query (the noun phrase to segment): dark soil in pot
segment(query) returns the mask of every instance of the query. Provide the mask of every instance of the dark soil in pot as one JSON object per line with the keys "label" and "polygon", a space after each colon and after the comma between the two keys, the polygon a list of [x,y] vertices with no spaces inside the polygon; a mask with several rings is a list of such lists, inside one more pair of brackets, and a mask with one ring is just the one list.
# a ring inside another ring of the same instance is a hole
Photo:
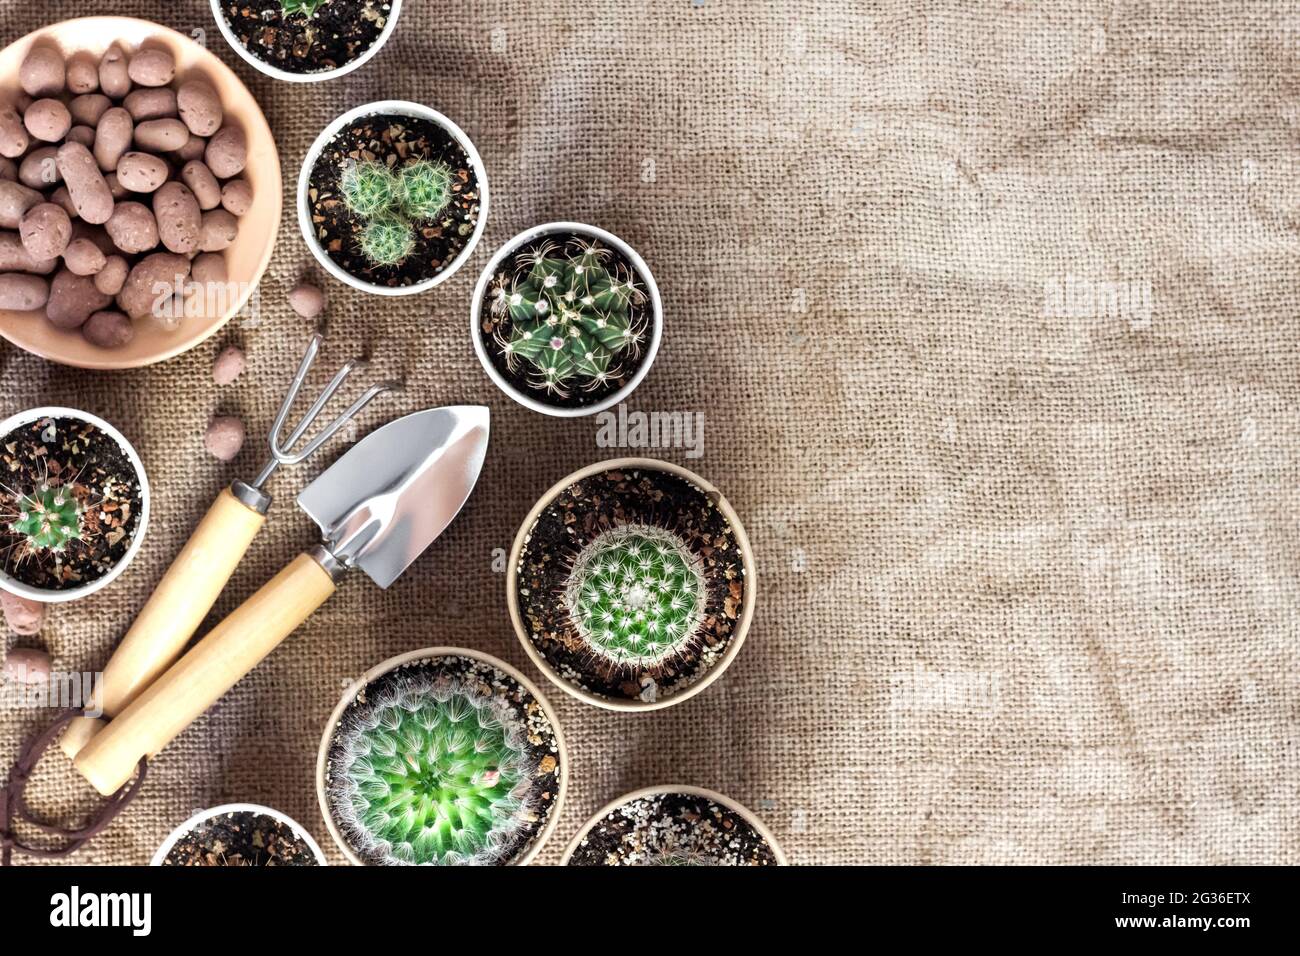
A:
{"label": "dark soil in pot", "polygon": [[162,862],[163,866],[231,866],[242,867],[265,866],[317,866],[319,862],[309,845],[296,834],[291,826],[273,817],[248,811],[234,811],[205,820],[177,840]]}
{"label": "dark soil in pot", "polygon": [[370,682],[348,706],[333,731],[327,754],[325,793],[333,820],[358,857],[369,865],[438,864],[510,864],[524,856],[543,832],[558,799],[562,769],[558,733],[537,699],[513,677],[488,662],[461,656],[447,656],[406,663]]}
{"label": "dark soil in pot", "polygon": [[268,65],[290,73],[307,74],[336,70],[358,58],[374,45],[385,28],[392,5],[382,0],[326,0],[318,5],[310,17],[300,10],[286,14],[282,0],[222,0],[221,11],[239,43],[255,57]]}
{"label": "dark soil in pot", "polygon": [[621,805],[593,825],[569,859],[570,866],[654,866],[669,865],[736,866],[769,866],[778,864],[777,858],[768,842],[742,815],[703,796],[671,792],[640,797]]}
{"label": "dark soil in pot", "polygon": [[[708,493],[684,478],[663,470],[631,469],[600,472],[570,485],[544,508],[528,533],[518,561],[516,585],[519,608],[528,639],[561,678],[594,695],[611,700],[653,701],[681,692],[707,675],[726,653],[747,600],[742,553],[733,528]],[[613,539],[615,531],[641,528],[635,554],[595,560],[596,569],[653,560],[640,584],[633,574],[630,588],[622,588],[620,574],[594,577],[591,588],[574,590],[576,568]],[[604,641],[605,632],[580,626],[579,619],[589,610],[597,617],[612,617],[631,640]],[[637,623],[652,608],[664,608],[664,626],[656,633]],[[653,552],[661,546],[667,552],[684,549],[684,562],[666,566]],[[694,592],[679,585],[689,572],[702,586]],[[583,608],[583,593],[591,592],[596,601]],[[655,591],[665,580],[672,584],[670,591]],[[696,612],[688,606],[698,599]]]}
{"label": "dark soil in pot", "polygon": [[[527,242],[505,259],[490,280],[478,317],[478,328],[486,353],[499,374],[519,391],[547,405],[564,409],[591,407],[626,386],[646,360],[654,317],[644,278],[619,251],[589,237],[573,233],[555,233]],[[631,289],[624,302],[592,302],[585,311],[581,305],[592,287],[571,267],[585,249],[599,249],[597,270]],[[591,335],[581,348],[582,354],[562,359],[563,371],[558,375],[547,375],[554,361],[549,352],[512,354],[524,332],[543,334],[558,346],[562,355],[574,349],[574,327]],[[521,291],[535,302],[542,287],[534,270],[539,255],[563,264],[543,314],[510,305],[510,297]],[[629,329],[626,343],[606,340],[607,352],[599,354],[599,368],[583,368],[591,345],[600,345],[603,334],[589,324],[612,319]],[[578,321],[547,327],[567,306],[577,312]]]}
{"label": "dark soil in pot", "polygon": [[[125,556],[136,532],[142,508],[140,478],[119,442],[91,423],[71,418],[43,418],[29,423],[0,438],[0,548],[4,571],[20,583],[47,590],[64,590],[82,586],[103,577]],[[32,502],[40,496],[42,487],[70,495],[80,508],[79,529],[61,550],[33,546],[28,535],[17,533],[14,526],[24,516],[33,514]]]}
{"label": "dark soil in pot", "polygon": [[[471,161],[456,140],[441,126],[420,118],[392,115],[377,115],[357,119],[325,146],[311,171],[308,194],[316,239],[332,260],[351,275],[372,284],[396,288],[418,284],[436,276],[454,261],[474,235],[480,212],[479,184]],[[399,264],[383,266],[369,261],[361,251],[361,236],[368,222],[348,208],[341,194],[343,173],[351,165],[376,161],[396,171],[417,160],[444,163],[452,172],[450,201],[435,220],[415,223],[413,248]]]}

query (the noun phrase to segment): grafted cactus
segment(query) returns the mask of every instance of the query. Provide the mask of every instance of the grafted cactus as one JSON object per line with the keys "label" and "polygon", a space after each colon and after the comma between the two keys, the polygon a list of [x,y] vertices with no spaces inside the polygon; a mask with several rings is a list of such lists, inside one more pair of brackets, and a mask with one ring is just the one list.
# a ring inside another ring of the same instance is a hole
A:
{"label": "grafted cactus", "polygon": [[571,622],[578,636],[595,656],[611,664],[627,668],[653,667],[677,655],[698,641],[704,617],[706,591],[702,561],[679,536],[662,528],[641,524],[627,524],[600,533],[578,553],[566,583],[565,600]]}
{"label": "grafted cactus", "polygon": [[444,163],[437,163],[424,160],[417,160],[403,167],[398,175],[400,207],[403,213],[416,221],[433,219],[447,206],[451,198],[452,170]]}
{"label": "grafted cactus", "polygon": [[38,556],[48,553],[58,554],[63,552],[74,542],[83,540],[83,506],[69,485],[57,484],[46,481],[30,492],[22,493],[7,492],[12,517],[7,530],[20,537],[19,550],[21,556]]}
{"label": "grafted cactus", "polygon": [[341,192],[345,203],[352,212],[365,219],[385,213],[394,207],[398,200],[399,188],[398,178],[384,165],[377,162],[350,162],[344,167],[341,177]]}
{"label": "grafted cactus", "polygon": [[347,715],[339,724],[331,793],[338,818],[356,848],[388,864],[489,864],[499,862],[508,838],[521,824],[529,787],[524,736],[506,705],[446,679],[419,676],[398,678],[365,706]]}
{"label": "grafted cactus", "polygon": [[647,296],[628,265],[595,240],[574,239],[562,245],[549,239],[516,256],[511,276],[499,287],[492,307],[494,314],[511,320],[498,325],[496,340],[511,371],[521,359],[534,369],[533,385],[565,398],[575,384],[590,392],[622,374],[619,358],[638,357],[648,323],[640,308]]}

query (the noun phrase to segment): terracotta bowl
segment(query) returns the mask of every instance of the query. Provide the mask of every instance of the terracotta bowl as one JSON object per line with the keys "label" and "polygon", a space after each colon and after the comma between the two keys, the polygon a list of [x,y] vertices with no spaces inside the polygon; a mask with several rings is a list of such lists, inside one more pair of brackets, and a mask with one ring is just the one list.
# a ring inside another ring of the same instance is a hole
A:
{"label": "terracotta bowl", "polygon": [[191,77],[202,77],[214,87],[222,102],[227,122],[239,122],[248,138],[248,161],[243,175],[253,188],[254,204],[241,219],[238,238],[225,252],[229,281],[238,292],[229,296],[225,313],[182,320],[178,328],[170,331],[147,319],[136,322],[136,337],[126,346],[109,350],[90,344],[76,331],[63,331],[50,326],[41,313],[0,310],[0,335],[19,347],[59,364],[96,369],[134,368],[158,362],[184,352],[216,333],[243,307],[270,260],[280,220],[282,201],[281,171],[276,144],[259,105],[238,77],[211,53],[185,35],[142,19],[104,16],[70,20],[35,31],[0,51],[0,103],[9,102],[20,92],[18,69],[32,46],[38,43],[59,47],[66,57],[83,50],[97,56],[117,41],[130,53],[142,45],[166,49],[177,61],[177,84]]}

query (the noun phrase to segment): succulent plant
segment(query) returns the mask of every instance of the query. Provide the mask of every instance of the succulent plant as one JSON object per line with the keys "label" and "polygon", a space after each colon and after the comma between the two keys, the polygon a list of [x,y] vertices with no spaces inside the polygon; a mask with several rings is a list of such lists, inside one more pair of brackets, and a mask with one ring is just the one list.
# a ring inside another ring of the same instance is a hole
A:
{"label": "succulent plant", "polygon": [[562,245],[547,239],[515,257],[512,272],[500,282],[492,307],[493,314],[510,320],[499,323],[494,338],[512,372],[520,360],[527,361],[535,372],[530,384],[565,398],[575,383],[590,392],[623,374],[618,358],[639,356],[647,322],[641,307],[647,298],[631,268],[598,241],[575,238]]}
{"label": "succulent plant", "polygon": [[452,169],[443,163],[419,159],[409,163],[396,172],[384,164],[372,161],[347,163],[342,172],[340,183],[341,194],[348,209],[366,222],[360,240],[361,253],[373,264],[385,266],[399,265],[415,248],[415,230],[412,222],[435,218],[449,204],[452,193]]}
{"label": "succulent plant", "polygon": [[307,17],[311,17],[321,5],[322,6],[327,0],[281,0],[281,8],[284,15],[289,15],[297,13],[301,13]]}
{"label": "succulent plant", "polygon": [[434,219],[447,205],[451,200],[452,170],[445,163],[417,160],[403,167],[398,174],[398,193],[401,211],[415,221]]}
{"label": "succulent plant", "polygon": [[410,223],[401,217],[389,214],[384,214],[369,221],[363,230],[360,242],[363,254],[371,261],[380,265],[398,265],[411,253],[415,244],[414,231]]}
{"label": "succulent plant", "polygon": [[366,219],[388,212],[397,204],[400,187],[398,179],[386,165],[368,160],[367,162],[350,162],[344,167],[341,177],[341,192],[345,203],[350,210],[359,216]]}
{"label": "succulent plant", "polygon": [[626,668],[653,667],[679,654],[699,640],[704,618],[706,591],[702,561],[676,533],[647,524],[626,524],[599,533],[577,554],[566,583],[564,599],[573,628],[590,652],[607,663]]}
{"label": "succulent plant", "polygon": [[8,524],[9,533],[19,536],[18,548],[21,557],[62,553],[75,542],[83,540],[84,531],[82,518],[85,508],[68,484],[57,483],[47,480],[29,492],[15,492],[5,489],[12,515]]}
{"label": "succulent plant", "polygon": [[489,864],[501,862],[510,837],[522,824],[528,805],[529,782],[524,734],[505,703],[477,693],[453,680],[423,675],[393,677],[363,706],[347,713],[338,726],[332,767],[331,804],[355,849],[386,864]]}

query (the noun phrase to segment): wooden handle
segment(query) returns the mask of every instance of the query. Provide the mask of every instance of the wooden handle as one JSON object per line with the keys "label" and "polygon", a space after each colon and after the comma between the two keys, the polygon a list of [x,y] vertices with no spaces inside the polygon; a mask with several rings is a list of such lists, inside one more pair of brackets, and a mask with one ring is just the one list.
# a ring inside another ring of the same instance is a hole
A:
{"label": "wooden handle", "polygon": [[75,766],[101,794],[110,795],[130,778],[141,757],[156,755],[273,650],[335,591],[330,575],[310,555],[302,554],[228,616],[140,695],[85,746],[75,759]]}
{"label": "wooden handle", "polygon": [[[116,716],[174,662],[212,607],[267,517],[239,502],[227,488],[218,497],[162,579],[107,664],[99,685],[99,704],[107,718]],[[104,721],[82,717],[69,725],[60,742],[62,750],[71,758],[104,726]]]}

